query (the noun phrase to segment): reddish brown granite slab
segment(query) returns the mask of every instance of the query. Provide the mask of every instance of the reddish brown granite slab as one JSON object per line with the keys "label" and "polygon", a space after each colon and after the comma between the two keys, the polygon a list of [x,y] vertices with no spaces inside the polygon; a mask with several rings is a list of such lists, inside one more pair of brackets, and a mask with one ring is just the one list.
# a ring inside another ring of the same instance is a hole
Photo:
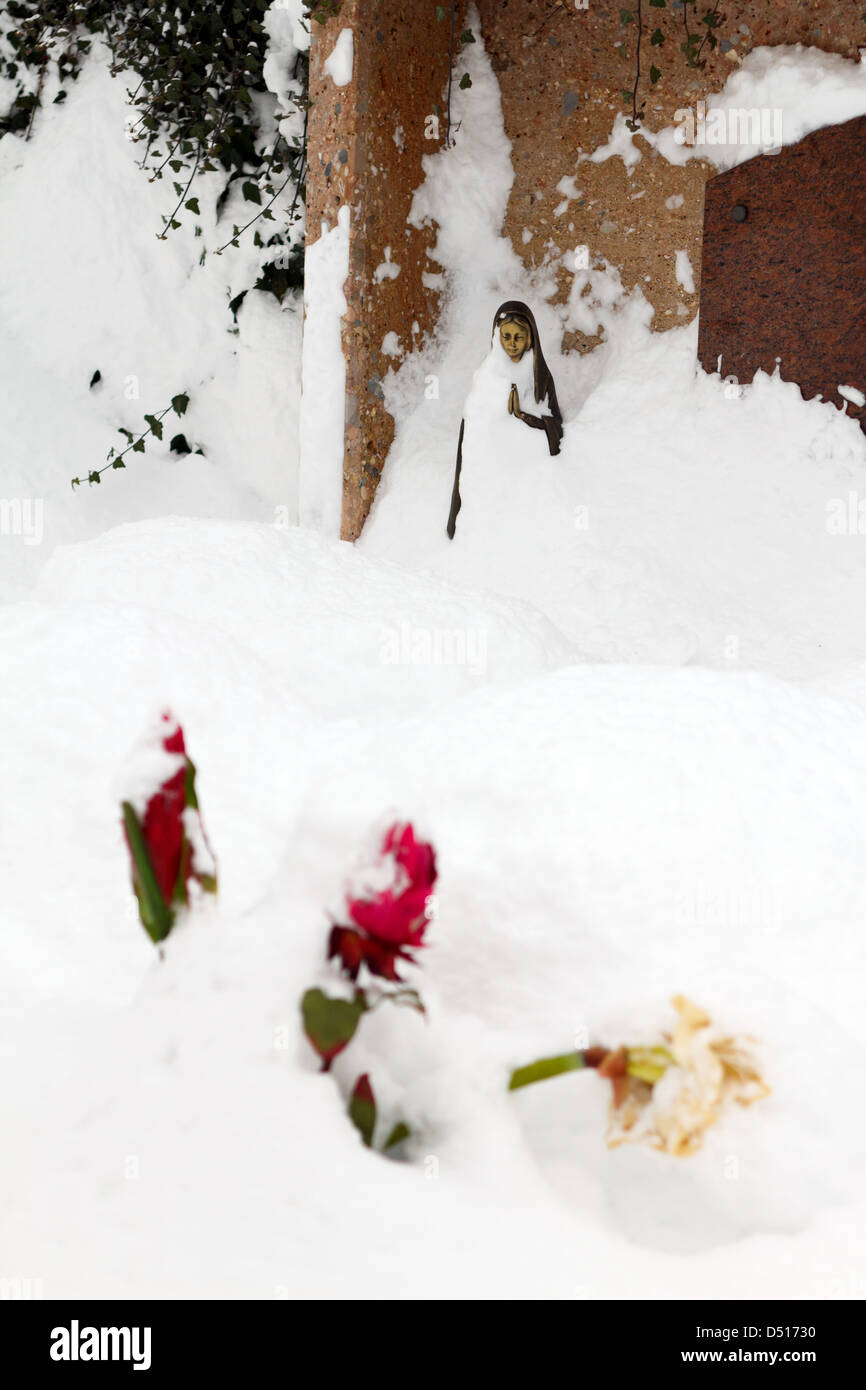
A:
{"label": "reddish brown granite slab", "polygon": [[[806,399],[819,395],[841,407],[845,402],[836,389],[843,384],[866,392],[866,120],[865,116],[815,132],[777,154],[760,156],[714,178],[706,184],[698,357],[706,371],[716,371],[720,355],[722,373],[748,383],[759,368],[771,373],[779,360],[780,376],[799,385]],[[847,405],[866,431],[866,408]],[[733,209],[739,205],[748,211],[744,221],[734,221]]]}

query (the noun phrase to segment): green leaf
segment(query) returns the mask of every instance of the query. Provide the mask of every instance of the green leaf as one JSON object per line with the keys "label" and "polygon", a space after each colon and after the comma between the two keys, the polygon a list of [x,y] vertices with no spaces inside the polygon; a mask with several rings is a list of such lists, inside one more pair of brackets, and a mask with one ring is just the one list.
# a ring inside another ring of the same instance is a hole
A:
{"label": "green leaf", "polygon": [[634,19],[634,16],[632,12],[626,9],[621,9],[620,14],[621,24],[626,25],[632,23]]}
{"label": "green leaf", "polygon": [[462,44],[476,43],[474,34],[470,29],[466,29],[460,36],[459,41]]}
{"label": "green leaf", "polygon": [[366,1009],[366,1000],[359,990],[352,1001],[328,997],[321,989],[312,989],[305,992],[301,1001],[304,1032],[323,1062],[323,1070],[329,1069],[331,1062],[350,1042]]}
{"label": "green leaf", "polygon": [[171,406],[175,413],[179,416],[183,416],[185,413],[189,404],[189,396],[185,393],[181,393],[172,397]]}
{"label": "green leaf", "polygon": [[93,373],[88,386],[92,389],[101,379],[101,371],[97,368]]}
{"label": "green leaf", "polygon": [[245,199],[261,206],[261,192],[257,184],[250,180],[246,180],[242,186],[242,192]]}
{"label": "green leaf", "polygon": [[472,87],[472,81],[469,73],[465,73],[460,80],[459,86],[462,91]]}
{"label": "green leaf", "polygon": [[436,5],[436,10],[435,10],[437,22],[441,22],[445,17],[446,12],[444,7],[441,5]]}
{"label": "green leaf", "polygon": [[660,69],[653,65],[650,67],[650,80],[652,84],[656,84],[662,75]]}
{"label": "green leaf", "polygon": [[661,8],[666,7],[666,0],[649,0],[650,7]]}
{"label": "green leaf", "polygon": [[369,1076],[366,1072],[358,1078],[353,1089],[348,1108],[349,1117],[360,1133],[365,1146],[371,1147],[376,1121],[376,1109],[375,1098],[370,1083]]}
{"label": "green leaf", "polygon": [[144,419],[148,425],[152,434],[157,440],[161,440],[163,436],[163,427],[162,423],[155,415],[149,414],[145,414]]}
{"label": "green leaf", "polygon": [[132,447],[132,451],[144,453],[145,451],[145,442],[143,437],[136,440]]}
{"label": "green leaf", "polygon": [[663,45],[665,41],[665,37],[661,29],[657,28],[653,33],[650,40],[651,44],[657,46]]}
{"label": "green leaf", "polygon": [[170,160],[169,163],[170,167],[174,172],[178,173],[184,168],[182,160]]}
{"label": "green leaf", "polygon": [[88,475],[88,481],[89,485],[97,485],[101,484],[101,478],[99,470],[91,470]]}
{"label": "green leaf", "polygon": [[153,941],[157,943],[165,939],[171,930],[175,918],[162,897],[149,856],[142,829],[136,812],[129,802],[122,802],[123,822],[133,864],[133,885],[139,905],[139,914],[143,925]]}
{"label": "green leaf", "polygon": [[398,1122],[394,1127],[391,1132],[383,1147],[386,1151],[410,1137],[411,1132],[407,1125],[402,1122]]}
{"label": "green leaf", "polygon": [[195,214],[200,216],[200,209],[197,197],[191,197],[185,204],[186,209]]}

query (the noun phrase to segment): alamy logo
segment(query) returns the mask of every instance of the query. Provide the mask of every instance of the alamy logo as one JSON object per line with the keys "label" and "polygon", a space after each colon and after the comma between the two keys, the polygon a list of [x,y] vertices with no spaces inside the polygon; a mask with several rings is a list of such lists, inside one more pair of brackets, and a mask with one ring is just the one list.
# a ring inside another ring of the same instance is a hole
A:
{"label": "alamy logo", "polygon": [[680,108],[674,112],[674,140],[681,145],[753,145],[763,149],[765,153],[778,153],[783,143],[783,110],[779,108],[738,108],[708,107],[705,101],[699,100],[695,108]]}
{"label": "alamy logo", "polygon": [[21,537],[25,545],[41,545],[44,532],[43,499],[39,498],[0,498],[0,536],[12,536]]}
{"label": "alamy logo", "polygon": [[56,1361],[120,1361],[133,1362],[133,1370],[148,1370],[151,1366],[151,1327],[108,1327],[80,1326],[78,1320],[72,1320],[70,1327],[55,1327],[51,1334],[50,1357]]}

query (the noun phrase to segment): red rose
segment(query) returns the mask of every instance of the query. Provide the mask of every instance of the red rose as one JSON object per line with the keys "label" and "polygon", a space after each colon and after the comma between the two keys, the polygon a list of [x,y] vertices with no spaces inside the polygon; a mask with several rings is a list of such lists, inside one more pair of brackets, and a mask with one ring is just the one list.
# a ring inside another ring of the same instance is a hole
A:
{"label": "red rose", "polygon": [[392,981],[399,981],[396,967],[400,959],[412,962],[413,958],[406,948],[421,948],[428,921],[429,904],[437,876],[433,845],[416,840],[412,824],[390,826],[383,840],[380,866],[390,878],[388,885],[376,891],[367,889],[362,896],[347,897],[348,914],[355,927],[334,926],[329,943],[329,959],[338,956],[346,973],[354,980],[363,962],[371,973]]}
{"label": "red rose", "polygon": [[200,816],[195,790],[195,768],[187,754],[182,728],[168,713],[162,716],[164,732],[161,742],[162,750],[178,759],[178,766],[149,797],[141,819],[129,800],[122,803],[124,831],[132,862],[132,879],[142,922],[154,941],[160,941],[168,934],[174,921],[175,906],[189,903],[189,880],[195,880],[205,891],[217,892],[216,875]]}
{"label": "red rose", "polygon": [[[179,755],[183,760],[175,773],[161,785],[148,801],[142,822],[142,831],[149,858],[164,902],[171,903],[178,890],[184,901],[186,897],[185,875],[181,873],[185,839],[183,823],[183,814],[186,804],[186,774],[187,758],[182,728],[178,725],[162,739],[162,747],[168,753]],[[171,725],[170,716],[162,715],[164,723]]]}

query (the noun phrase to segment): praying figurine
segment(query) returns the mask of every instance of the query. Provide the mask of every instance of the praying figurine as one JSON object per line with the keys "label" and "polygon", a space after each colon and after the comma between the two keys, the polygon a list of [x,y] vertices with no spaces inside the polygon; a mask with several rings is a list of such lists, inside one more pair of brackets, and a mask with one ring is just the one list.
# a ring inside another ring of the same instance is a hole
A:
{"label": "praying figurine", "polygon": [[465,407],[459,435],[456,467],[447,532],[450,538],[454,538],[457,516],[461,508],[460,481],[464,450],[484,456],[496,453],[531,463],[533,453],[538,457],[538,448],[518,426],[544,432],[548,455],[553,456],[559,453],[563,427],[553,379],[543,355],[534,316],[526,304],[520,301],[507,301],[500,306],[494,318],[490,352],[475,374]]}

